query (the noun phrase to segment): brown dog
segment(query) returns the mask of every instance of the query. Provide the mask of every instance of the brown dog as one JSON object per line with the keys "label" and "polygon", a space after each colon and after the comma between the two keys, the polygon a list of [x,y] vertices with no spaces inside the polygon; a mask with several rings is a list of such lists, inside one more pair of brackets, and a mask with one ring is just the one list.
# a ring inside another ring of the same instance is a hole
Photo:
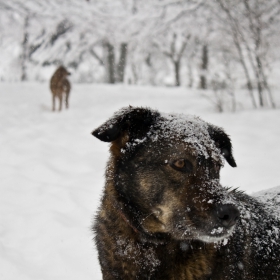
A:
{"label": "brown dog", "polygon": [[101,205],[94,224],[95,239],[104,280],[120,279],[125,280],[137,279],[208,280],[227,280],[280,279],[280,267],[279,222],[270,216],[261,204],[244,194],[224,188],[219,184],[219,171],[225,159],[232,167],[236,166],[229,137],[222,129],[205,122],[197,117],[190,116],[161,114],[157,111],[146,108],[127,107],[119,111],[110,119],[94,131],[93,135],[102,141],[111,142],[111,154],[106,173],[106,183]]}
{"label": "brown dog", "polygon": [[71,74],[71,73],[67,71],[65,67],[61,66],[55,71],[50,81],[50,87],[52,94],[52,106],[53,104],[52,110],[55,111],[55,99],[58,98],[59,100],[59,111],[61,111],[62,107],[62,102],[64,95],[65,97],[65,105],[68,109],[69,105],[68,101],[71,88],[71,84],[67,78],[67,76]]}

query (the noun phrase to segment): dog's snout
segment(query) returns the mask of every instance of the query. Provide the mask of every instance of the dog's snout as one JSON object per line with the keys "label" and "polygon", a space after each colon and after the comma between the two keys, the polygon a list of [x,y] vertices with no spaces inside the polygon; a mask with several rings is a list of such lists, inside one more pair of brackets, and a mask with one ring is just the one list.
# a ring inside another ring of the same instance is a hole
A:
{"label": "dog's snout", "polygon": [[226,227],[224,228],[229,228],[233,226],[237,221],[240,215],[239,211],[236,206],[235,206],[231,204],[225,204],[217,207],[217,216],[222,226]]}

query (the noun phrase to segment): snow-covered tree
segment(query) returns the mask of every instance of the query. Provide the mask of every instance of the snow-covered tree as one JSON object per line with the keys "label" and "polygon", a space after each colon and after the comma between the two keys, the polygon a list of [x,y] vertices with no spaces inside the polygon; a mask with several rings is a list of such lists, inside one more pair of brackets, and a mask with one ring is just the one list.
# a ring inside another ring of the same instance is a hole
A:
{"label": "snow-covered tree", "polygon": [[[210,87],[217,75],[222,79],[238,80],[238,85],[248,87],[254,107],[268,105],[275,106],[269,78],[274,67],[274,62],[280,58],[277,48],[279,41],[280,4],[278,0],[265,1],[255,0],[217,0],[213,1],[191,0],[85,0],[81,1],[71,0],[52,0],[46,1],[20,0],[0,1],[0,43],[1,51],[0,80],[46,80],[57,65],[62,64],[74,71],[72,77],[75,81],[86,82],[116,82],[164,84],[167,77],[172,76],[173,84],[193,86],[201,88]],[[255,88],[258,94],[256,99]]]}
{"label": "snow-covered tree", "polygon": [[280,6],[277,0],[266,1],[252,0],[243,0],[233,1],[217,0],[218,8],[224,13],[219,15],[219,19],[221,20],[224,27],[224,34],[230,35],[236,50],[240,64],[241,64],[245,74],[247,82],[247,86],[251,95],[254,107],[257,107],[253,92],[253,87],[256,85],[258,93],[259,104],[261,107],[265,105],[265,91],[267,95],[267,100],[273,108],[275,105],[269,84],[268,79],[271,66],[274,59],[271,55],[273,53],[272,48],[276,46],[270,44],[278,34],[275,28],[279,22]]}

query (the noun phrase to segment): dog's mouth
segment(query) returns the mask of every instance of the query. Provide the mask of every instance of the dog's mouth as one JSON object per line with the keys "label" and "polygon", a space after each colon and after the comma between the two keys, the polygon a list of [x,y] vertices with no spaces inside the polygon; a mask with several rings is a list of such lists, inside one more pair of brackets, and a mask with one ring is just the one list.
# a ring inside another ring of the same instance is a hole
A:
{"label": "dog's mouth", "polygon": [[219,242],[225,239],[230,237],[234,231],[235,227],[235,226],[230,227],[232,228],[227,228],[219,226],[218,227],[214,227],[209,233],[207,230],[207,232],[199,230],[196,229],[192,230],[191,234],[188,231],[190,230],[186,230],[182,236],[183,240],[185,236],[186,236],[188,240],[190,235],[191,237],[192,235],[192,239],[194,239],[202,241],[206,243],[214,243]]}
{"label": "dog's mouth", "polygon": [[219,242],[226,239],[227,238],[229,238],[232,234],[234,230],[235,226],[234,225],[231,229],[227,229],[221,228],[213,229],[213,231],[221,232],[220,231],[220,230],[223,231],[219,234],[212,234],[212,231],[210,234],[212,235],[200,235],[199,234],[198,239],[206,243],[214,243]]}
{"label": "dog's mouth", "polygon": [[221,225],[218,223],[213,223],[210,221],[205,221],[204,223],[199,226],[195,226],[194,224],[191,225],[186,223],[186,224],[179,223],[175,225],[175,229],[171,230],[172,233],[175,238],[181,240],[198,240],[202,241],[206,243],[213,243],[218,242],[225,239],[226,238],[230,237],[234,231],[235,227],[235,224],[230,226],[231,227],[225,227]]}
{"label": "dog's mouth", "polygon": [[233,204],[221,204],[216,206],[212,212],[208,214],[206,219],[198,219],[196,220],[198,227],[194,228],[192,231],[196,238],[202,241],[209,243],[219,241],[230,236],[233,232],[240,215],[238,208]]}

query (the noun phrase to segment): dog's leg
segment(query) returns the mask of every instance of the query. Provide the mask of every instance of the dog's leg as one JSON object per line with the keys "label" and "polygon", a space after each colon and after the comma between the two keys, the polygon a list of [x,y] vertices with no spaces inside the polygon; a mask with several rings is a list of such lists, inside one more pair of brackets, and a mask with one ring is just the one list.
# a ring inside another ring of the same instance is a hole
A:
{"label": "dog's leg", "polygon": [[62,107],[62,95],[60,95],[59,98],[59,111],[61,111]]}
{"label": "dog's leg", "polygon": [[65,103],[67,110],[69,107],[68,101],[69,93],[66,93],[66,96]]}
{"label": "dog's leg", "polygon": [[55,111],[55,96],[53,93],[52,98],[52,111]]}

